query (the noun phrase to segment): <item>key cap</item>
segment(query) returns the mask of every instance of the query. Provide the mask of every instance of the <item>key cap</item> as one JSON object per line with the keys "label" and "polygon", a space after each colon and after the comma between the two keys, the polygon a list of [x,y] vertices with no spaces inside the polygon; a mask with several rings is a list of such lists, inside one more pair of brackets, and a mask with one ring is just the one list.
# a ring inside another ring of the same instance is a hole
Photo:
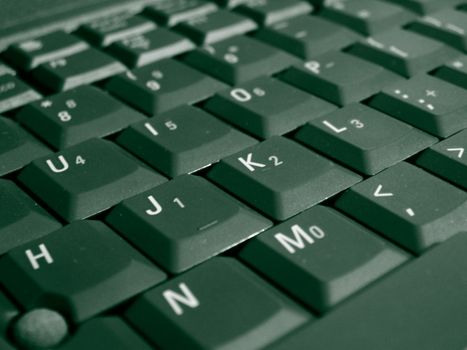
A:
{"label": "key cap", "polygon": [[163,28],[159,28],[136,36],[133,36],[117,42],[110,46],[108,52],[130,67],[139,67],[167,58],[182,54],[195,48],[195,45],[188,39],[178,34]]}
{"label": "key cap", "polygon": [[0,332],[1,334],[0,339],[0,348],[5,349],[4,347],[1,347],[3,344],[1,341],[2,337],[5,336],[8,329],[12,321],[19,315],[19,311],[9,298],[2,292],[0,292]]}
{"label": "key cap", "polygon": [[467,130],[465,130],[433,146],[421,154],[416,163],[429,171],[467,190]]}
{"label": "key cap", "polygon": [[378,92],[384,87],[393,85],[400,79],[393,74],[374,64],[344,53],[336,51],[321,55],[312,60],[295,65],[280,75],[280,78],[293,85],[333,103],[342,106],[355,102],[361,101]]}
{"label": "key cap", "polygon": [[467,127],[467,122],[465,115],[467,108],[467,91],[458,87],[431,76],[425,75],[421,75],[384,90],[370,101],[370,105],[388,114],[428,132],[436,136],[447,137]]}
{"label": "key cap", "polygon": [[374,286],[365,291],[316,323],[307,325],[290,336],[270,347],[271,350],[309,349],[326,350],[351,349],[367,350],[444,349],[462,349],[467,342],[467,335],[465,331],[467,302],[466,294],[465,273],[467,262],[465,252],[467,248],[467,234],[461,233],[440,246],[435,248],[413,262],[395,272]]}
{"label": "key cap", "polygon": [[433,245],[441,242],[457,233],[467,229],[467,221],[465,215],[467,208],[467,193],[447,183],[408,163],[402,162],[353,187],[339,198],[336,203],[337,207],[353,217],[416,254],[420,254]]}
{"label": "key cap", "polygon": [[134,16],[130,13],[125,13],[105,18],[100,18],[90,23],[85,24],[78,29],[77,34],[81,36],[90,43],[95,46],[102,47],[106,47],[115,42],[131,36],[139,35],[154,29],[156,27],[155,23],[141,16]]}
{"label": "key cap", "polygon": [[339,50],[355,42],[360,36],[343,27],[335,24],[322,18],[314,16],[301,16],[290,20],[279,22],[270,27],[266,27],[258,31],[255,36],[261,40],[303,59],[308,59],[314,56],[320,55],[329,51]]}
{"label": "key cap", "polygon": [[6,74],[4,75],[0,75],[0,113],[11,110],[29,103],[33,101],[41,98],[41,95],[14,75]]}
{"label": "key cap", "polygon": [[210,44],[224,40],[231,37],[247,33],[256,29],[257,25],[255,22],[248,18],[232,12],[228,12],[223,10],[212,12],[200,17],[191,18],[177,25],[175,29],[182,34],[188,37],[197,44],[202,45]]}
{"label": "key cap", "polygon": [[383,1],[367,0],[352,0],[343,2],[325,2],[320,13],[323,17],[327,18],[358,32],[365,35],[369,35],[385,31],[392,28],[401,26],[414,18],[414,15],[400,7]]}
{"label": "key cap", "polygon": [[50,150],[39,142],[11,120],[1,117],[0,118],[0,176],[4,175],[19,169],[33,160],[46,155],[50,153]]}
{"label": "key cap", "polygon": [[167,276],[105,225],[96,221],[78,221],[46,236],[10,251],[0,261],[0,269],[4,286],[24,308],[41,307],[54,308],[75,323],[81,322],[126,300],[159,283]]}
{"label": "key cap", "polygon": [[29,71],[44,63],[73,55],[89,48],[89,45],[75,36],[66,33],[62,31],[56,31],[38,38],[25,41],[11,45],[4,55],[5,58],[13,65],[24,71]]}
{"label": "key cap", "polygon": [[438,77],[444,80],[459,86],[467,90],[467,56],[462,56],[444,65],[438,70],[434,73],[436,77]]}
{"label": "key cap", "polygon": [[182,22],[198,17],[201,17],[217,10],[217,6],[210,2],[206,2],[202,0],[167,0],[163,1],[160,1],[145,8],[144,14],[153,19],[158,23],[162,25],[171,27]]}
{"label": "key cap", "polygon": [[40,206],[20,189],[16,184],[8,180],[0,179],[0,211],[2,214],[0,217],[0,255],[5,253],[18,246],[45,235],[60,228],[61,224],[52,217]]}
{"label": "key cap", "polygon": [[213,181],[272,218],[279,220],[284,220],[328,198],[360,181],[360,177],[298,144],[279,136],[275,136],[263,142],[222,160],[211,169],[207,176]]}
{"label": "key cap", "polygon": [[444,8],[451,7],[457,3],[461,3],[461,0],[441,0],[443,1],[435,0],[389,0],[389,1],[404,7],[418,14],[422,15],[431,13]]}
{"label": "key cap", "polygon": [[135,122],[145,119],[143,115],[130,108],[93,86],[82,86],[75,89],[60,93],[43,100],[28,105],[18,113],[17,119],[32,132],[56,149],[63,149],[94,137],[103,137],[116,132]]}
{"label": "key cap", "polygon": [[134,70],[129,73],[123,74],[111,79],[107,86],[107,88],[111,93],[137,109],[149,115],[158,114],[188,103],[193,103],[198,102],[209,97],[216,92],[226,87],[224,84],[205,75],[179,62],[172,59],[167,59],[156,63]]}
{"label": "key cap", "polygon": [[276,22],[283,21],[299,16],[309,14],[314,9],[308,2],[300,0],[291,0],[286,2],[279,0],[252,0],[242,5],[238,6],[235,10],[239,13],[252,19],[261,26],[271,25]]}
{"label": "key cap", "polygon": [[346,165],[366,175],[373,175],[413,155],[434,144],[438,140],[410,126],[362,104],[351,104],[330,114],[314,119],[307,124],[296,133],[296,138],[305,144]]}
{"label": "key cap", "polygon": [[249,241],[239,254],[242,259],[307,305],[320,312],[326,312],[335,305],[395,268],[407,260],[407,254],[378,238],[370,231],[350,220],[336,211],[327,207],[315,206]]}
{"label": "key cap", "polygon": [[245,4],[249,2],[251,0],[214,0],[215,2],[219,4],[219,6],[231,8]]}
{"label": "key cap", "polygon": [[173,348],[182,349],[237,349],[250,350],[264,348],[272,342],[302,325],[312,317],[238,262],[230,258],[213,258],[207,262],[168,282],[143,294],[126,312],[126,318],[153,343],[165,349]]}
{"label": "key cap", "polygon": [[12,75],[16,75],[16,72],[11,68],[5,64],[1,62],[0,63],[0,76],[6,75],[7,74]]}
{"label": "key cap", "polygon": [[440,65],[446,61],[458,55],[455,50],[444,45],[434,40],[420,35],[416,33],[400,29],[393,30],[384,32],[360,41],[350,48],[349,52],[357,56],[380,65],[405,77],[411,77],[430,70]]}
{"label": "key cap", "polygon": [[216,162],[220,159],[242,150],[256,143],[254,139],[236,130],[205,112],[192,106],[182,106],[143,122],[134,124],[128,128],[117,138],[117,142],[162,173],[170,177],[193,172]]}
{"label": "key cap", "polygon": [[110,77],[126,70],[125,66],[104,53],[92,48],[65,58],[61,58],[39,66],[33,73],[33,76],[37,82],[54,92],[58,92],[71,89],[79,86],[93,83]]}
{"label": "key cap", "polygon": [[232,247],[270,227],[272,223],[259,215],[224,193],[206,180],[202,178],[190,175],[183,175],[167,183],[121,203],[107,216],[106,221],[126,238],[164,269],[173,273],[178,273],[188,269]]}
{"label": "key cap", "polygon": [[76,332],[63,344],[56,349],[61,350],[72,350],[93,349],[134,350],[149,350],[153,349],[133,330],[119,318],[115,317],[97,317],[86,322],[78,328]]}
{"label": "key cap", "polygon": [[205,108],[234,125],[243,129],[252,134],[261,138],[268,138],[274,135],[281,135],[291,131],[308,121],[335,110],[335,106],[325,101],[304,92],[280,81],[269,77],[262,77],[229,90],[218,93],[206,103]]}
{"label": "key cap", "polygon": [[238,36],[214,45],[201,48],[188,54],[184,60],[193,67],[213,76],[229,84],[234,85],[242,83],[263,75],[271,75],[288,67],[297,61],[295,58],[285,53],[259,41],[245,36]]}
{"label": "key cap", "polygon": [[409,26],[409,29],[421,34],[428,36],[441,41],[462,51],[467,52],[467,14],[453,9],[448,9],[417,19],[413,24]]}
{"label": "key cap", "polygon": [[19,180],[42,200],[63,219],[69,222],[78,219],[82,219],[100,212],[116,204],[122,200],[149,189],[165,180],[162,176],[142,166],[112,143],[98,139],[92,139],[66,149],[52,156],[38,159],[23,169],[19,176]]}

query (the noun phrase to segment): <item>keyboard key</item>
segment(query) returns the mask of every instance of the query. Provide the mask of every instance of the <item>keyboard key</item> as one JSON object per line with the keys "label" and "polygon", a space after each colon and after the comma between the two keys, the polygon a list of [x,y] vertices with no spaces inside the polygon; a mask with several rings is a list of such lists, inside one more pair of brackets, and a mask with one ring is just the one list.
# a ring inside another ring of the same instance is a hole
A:
{"label": "keyboard key", "polygon": [[209,178],[251,205],[275,219],[284,220],[328,198],[360,181],[360,177],[298,144],[279,136],[275,136],[263,142],[222,160],[208,173]]}
{"label": "keyboard key", "polygon": [[96,139],[91,139],[49,157],[36,160],[25,168],[19,175],[19,179],[25,186],[39,197],[53,210],[64,219],[69,222],[78,219],[82,219],[98,213],[116,204],[124,199],[145,191],[165,181],[163,177],[139,165],[136,161],[113,144],[107,141]]}
{"label": "keyboard key", "polygon": [[19,187],[9,180],[0,179],[0,211],[2,214],[0,217],[0,255],[1,255],[20,245],[45,235],[60,228],[62,226],[33,200],[22,191]]}
{"label": "keyboard key", "polygon": [[11,325],[11,322],[19,315],[19,311],[17,308],[3,292],[0,292],[0,335],[1,333],[0,340],[0,347],[2,350],[7,349],[11,349],[3,347],[2,336],[5,336]]}
{"label": "keyboard key", "polygon": [[219,10],[200,17],[196,17],[179,24],[175,29],[199,45],[205,45],[224,40],[231,37],[247,33],[257,28],[257,24],[250,19],[229,11]]}
{"label": "keyboard key", "polygon": [[427,38],[416,33],[400,29],[395,29],[368,38],[359,42],[350,48],[350,53],[380,65],[388,69],[406,77],[411,77],[417,74],[425,72],[437,67],[446,61],[458,55],[455,50],[444,45],[430,38]]}
{"label": "keyboard key", "polygon": [[386,0],[407,8],[408,9],[421,15],[428,14],[444,8],[451,7],[457,3],[463,2],[460,0],[403,0]]}
{"label": "keyboard key", "polygon": [[57,31],[38,38],[11,45],[5,53],[5,58],[15,66],[25,71],[28,71],[44,63],[72,55],[87,49],[90,46],[85,42],[74,36],[61,31]]}
{"label": "keyboard key", "polygon": [[464,117],[467,110],[467,91],[456,86],[431,76],[425,75],[420,75],[396,85],[383,91],[371,100],[370,105],[388,114],[428,132],[436,136],[445,138],[467,127],[467,119]]}
{"label": "keyboard key", "polygon": [[114,42],[153,30],[156,26],[153,22],[140,16],[134,16],[130,13],[123,13],[110,17],[98,19],[88,24],[85,24],[78,29],[77,34],[81,36],[95,46],[104,47],[108,46]]}
{"label": "keyboard key", "polygon": [[251,0],[237,7],[236,10],[239,13],[252,19],[261,26],[270,25],[277,22],[287,20],[291,18],[308,14],[314,9],[308,2],[300,0],[290,0],[286,2],[282,0]]}
{"label": "keyboard key", "polygon": [[414,15],[400,7],[383,1],[367,0],[349,0],[344,2],[325,2],[320,14],[325,17],[360,33],[366,35],[373,34],[387,30],[394,27],[398,27],[413,19]]}
{"label": "keyboard key", "polygon": [[467,52],[467,13],[466,13],[452,9],[447,9],[418,19],[416,22],[409,26],[409,29],[441,41],[462,51]]}
{"label": "keyboard key", "polygon": [[18,113],[17,119],[24,125],[46,142],[57,149],[63,149],[94,137],[103,137],[120,130],[132,123],[145,119],[143,115],[130,108],[93,86],[82,86],[75,89],[60,93],[43,100],[28,105]]}
{"label": "keyboard key", "polygon": [[421,154],[416,163],[429,171],[454,183],[467,190],[467,130],[465,130],[433,146]]}
{"label": "keyboard key", "polygon": [[112,58],[106,54],[95,49],[89,49],[67,57],[52,61],[39,66],[32,74],[38,83],[55,92],[71,89],[78,86],[93,83],[110,77],[126,70],[125,66]]}
{"label": "keyboard key", "polygon": [[307,305],[320,312],[326,312],[333,306],[377,279],[407,260],[406,254],[376,236],[370,231],[355,223],[336,211],[326,207],[316,206],[250,240],[240,253],[241,258]]}
{"label": "keyboard key", "polygon": [[465,214],[467,210],[467,193],[447,183],[408,163],[402,162],[353,187],[342,195],[335,203],[339,208],[376,231],[393,240],[409,250],[419,254],[435,244],[443,241],[457,233],[467,229],[467,220],[465,220]]}
{"label": "keyboard key", "polygon": [[182,22],[198,17],[204,16],[212,12],[217,10],[217,6],[213,3],[202,0],[166,0],[157,2],[149,6],[144,10],[144,14],[153,19],[158,23],[162,25],[171,27]]}
{"label": "keyboard key", "polygon": [[298,140],[360,172],[369,175],[373,175],[409,157],[434,144],[438,140],[410,126],[373,109],[360,104],[352,104],[329,114],[312,120],[307,125],[300,129],[296,136]]}
{"label": "keyboard key", "polygon": [[437,349],[462,349],[467,342],[467,333],[465,332],[467,300],[466,295],[465,272],[467,268],[467,261],[465,254],[467,247],[467,234],[462,233],[401,269],[393,273],[378,284],[358,295],[352,300],[314,324],[308,325],[267,349],[274,350],[307,349],[331,350],[348,349],[370,350]]}
{"label": "keyboard key", "polygon": [[341,26],[335,24],[322,18],[313,16],[301,16],[290,20],[279,22],[270,27],[259,30],[255,36],[261,40],[303,59],[308,59],[314,56],[320,55],[329,51],[339,50],[355,42],[359,37],[357,34]]}
{"label": "keyboard key", "polygon": [[239,36],[224,41],[220,43],[202,48],[190,53],[185,57],[185,61],[192,66],[229,84],[234,85],[248,81],[263,75],[271,75],[288,67],[297,61],[295,58],[285,53],[259,41],[245,36]]}
{"label": "keyboard key", "polygon": [[4,175],[17,170],[35,159],[46,155],[50,153],[50,150],[39,142],[11,120],[1,117],[0,118],[0,176]]}
{"label": "keyboard key", "polygon": [[302,325],[312,317],[238,262],[230,258],[214,258],[209,261],[166,283],[145,293],[130,306],[126,313],[126,318],[151,341],[164,349],[235,349],[250,350],[263,348]]}
{"label": "keyboard key", "polygon": [[106,349],[119,350],[153,350],[139,335],[120,319],[116,317],[98,317],[90,320],[81,325],[73,335],[63,344],[56,349],[61,350],[72,350],[95,349],[103,349],[106,345]]}
{"label": "keyboard key", "polygon": [[16,72],[11,68],[5,64],[1,62],[0,63],[0,76],[6,75],[7,74],[12,75],[16,75]]}
{"label": "keyboard key", "polygon": [[234,246],[271,226],[270,222],[223,192],[203,178],[190,175],[183,175],[171,181],[135,197],[124,201],[113,210],[106,220],[128,240],[166,270],[175,273],[186,270]]}
{"label": "keyboard key", "polygon": [[467,56],[463,56],[451,61],[443,66],[438,70],[434,73],[436,77],[438,77],[444,80],[459,86],[467,90]]}
{"label": "keyboard key", "polygon": [[178,34],[163,28],[159,28],[136,36],[133,36],[117,42],[110,46],[108,52],[130,67],[139,67],[167,58],[182,54],[195,48],[195,45],[188,39]]}
{"label": "keyboard key", "polygon": [[162,173],[170,177],[174,177],[181,174],[190,173],[216,162],[222,158],[242,150],[256,143],[255,139],[243,134],[205,112],[192,106],[182,106],[163,114],[131,126],[124,131],[117,139],[120,144]]}
{"label": "keyboard key", "polygon": [[[62,229],[13,250],[6,254],[0,261],[0,269],[4,286],[10,292],[17,302],[25,308],[44,307],[55,309],[76,323],[81,322],[130,298],[164,280],[166,275],[151,263],[104,224],[94,221],[78,221]],[[107,263],[103,263],[103,252]]]}
{"label": "keyboard key", "polygon": [[167,59],[156,63],[137,69],[125,74],[120,75],[110,80],[107,87],[110,92],[127,103],[145,113],[150,115],[162,113],[171,109],[185,104],[198,102],[209,97],[216,92],[225,88],[224,84],[205,75],[179,62],[172,59]]}
{"label": "keyboard key", "polygon": [[252,0],[215,0],[213,1],[220,5],[219,6],[231,8],[245,4]]}
{"label": "keyboard key", "polygon": [[274,135],[281,135],[291,131],[310,120],[326,114],[337,109],[334,105],[304,92],[280,81],[269,77],[262,77],[229,90],[218,93],[206,103],[205,108],[229,122],[260,138],[268,138]]}
{"label": "keyboard key", "polygon": [[29,86],[13,75],[7,74],[3,75],[0,75],[0,113],[11,110],[29,103],[33,101],[41,98],[41,95]]}
{"label": "keyboard key", "polygon": [[393,84],[400,79],[393,74],[374,64],[363,60],[348,54],[336,51],[319,56],[312,60],[307,62],[298,64],[281,74],[280,78],[293,85],[333,103],[342,106],[355,102],[361,101],[380,91],[382,88]]}

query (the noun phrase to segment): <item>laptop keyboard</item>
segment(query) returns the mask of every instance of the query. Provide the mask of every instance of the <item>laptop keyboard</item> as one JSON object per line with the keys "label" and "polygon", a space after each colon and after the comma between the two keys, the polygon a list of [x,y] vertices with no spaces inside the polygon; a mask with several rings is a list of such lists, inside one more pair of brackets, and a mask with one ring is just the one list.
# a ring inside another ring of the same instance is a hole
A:
{"label": "laptop keyboard", "polygon": [[0,315],[0,349],[121,350],[178,349],[370,350],[383,349],[463,350],[467,348],[467,5],[463,0],[326,0],[160,0],[134,11],[120,12],[99,18],[87,13],[72,29],[59,23],[53,31],[12,43],[0,53]]}

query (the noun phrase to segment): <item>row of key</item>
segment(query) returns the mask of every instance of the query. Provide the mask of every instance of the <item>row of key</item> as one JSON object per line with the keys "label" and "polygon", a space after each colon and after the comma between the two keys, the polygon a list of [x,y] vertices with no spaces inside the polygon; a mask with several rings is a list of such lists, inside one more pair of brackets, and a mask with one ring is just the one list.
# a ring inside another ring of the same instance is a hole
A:
{"label": "row of key", "polygon": [[[56,32],[9,47],[0,58],[0,114],[0,194],[0,255],[0,267],[3,288],[22,308],[49,307],[59,311],[78,328],[73,338],[59,349],[76,350],[89,346],[86,340],[101,337],[114,349],[150,349],[145,340],[163,348],[260,348],[319,318],[354,293],[421,254],[420,265],[440,262],[428,249],[467,228],[467,152],[467,33],[467,6],[458,1],[347,0],[326,2],[294,0],[176,0],[148,6],[141,14],[128,14],[82,25],[75,33]],[[20,311],[0,292],[0,311],[10,316],[0,320],[0,332]],[[124,304],[117,317],[107,311]]]}

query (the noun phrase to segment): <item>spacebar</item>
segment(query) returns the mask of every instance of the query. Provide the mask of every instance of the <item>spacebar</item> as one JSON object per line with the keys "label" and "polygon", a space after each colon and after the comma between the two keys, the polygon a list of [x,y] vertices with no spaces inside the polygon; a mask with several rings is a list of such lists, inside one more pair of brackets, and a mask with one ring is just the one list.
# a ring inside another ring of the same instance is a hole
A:
{"label": "spacebar", "polygon": [[393,274],[314,323],[307,325],[271,347],[271,349],[296,350],[302,349],[319,350],[355,349],[364,350],[403,350],[412,349],[435,350],[467,350],[467,233],[461,233],[410,263]]}

